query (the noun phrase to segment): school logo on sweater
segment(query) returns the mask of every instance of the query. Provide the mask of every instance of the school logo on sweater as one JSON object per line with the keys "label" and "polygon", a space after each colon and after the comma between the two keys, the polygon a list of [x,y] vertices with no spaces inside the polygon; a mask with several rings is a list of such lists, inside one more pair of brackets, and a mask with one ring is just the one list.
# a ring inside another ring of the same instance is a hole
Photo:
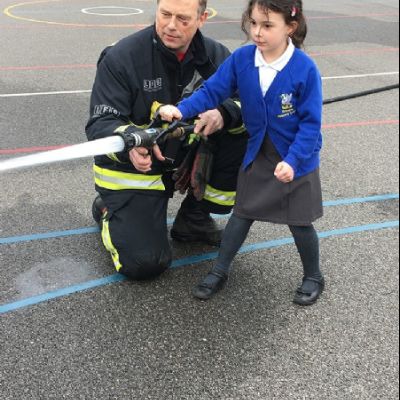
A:
{"label": "school logo on sweater", "polygon": [[277,116],[279,117],[277,118],[284,118],[292,115],[296,113],[296,109],[294,108],[293,101],[293,95],[292,93],[290,94],[283,94],[280,96],[281,100],[281,114]]}

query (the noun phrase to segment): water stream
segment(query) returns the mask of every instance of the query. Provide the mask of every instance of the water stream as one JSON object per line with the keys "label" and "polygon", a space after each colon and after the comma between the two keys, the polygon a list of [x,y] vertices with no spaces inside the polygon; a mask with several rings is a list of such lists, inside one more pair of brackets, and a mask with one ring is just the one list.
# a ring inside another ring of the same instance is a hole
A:
{"label": "water stream", "polygon": [[123,139],[119,135],[106,138],[67,147],[64,148],[22,157],[10,159],[0,162],[0,173],[2,172],[35,166],[72,160],[120,152],[124,150],[125,146]]}

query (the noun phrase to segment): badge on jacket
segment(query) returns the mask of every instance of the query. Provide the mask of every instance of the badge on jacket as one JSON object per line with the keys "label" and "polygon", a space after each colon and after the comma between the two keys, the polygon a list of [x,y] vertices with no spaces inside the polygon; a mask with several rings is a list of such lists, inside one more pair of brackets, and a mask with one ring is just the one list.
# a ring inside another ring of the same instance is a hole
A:
{"label": "badge on jacket", "polygon": [[147,92],[156,92],[162,90],[163,85],[162,84],[162,78],[157,78],[159,79],[151,80],[144,80],[144,91]]}
{"label": "badge on jacket", "polygon": [[280,96],[281,100],[281,114],[277,116],[279,117],[277,118],[284,118],[292,115],[296,113],[296,110],[293,104],[293,93],[289,93],[291,94],[283,94]]}

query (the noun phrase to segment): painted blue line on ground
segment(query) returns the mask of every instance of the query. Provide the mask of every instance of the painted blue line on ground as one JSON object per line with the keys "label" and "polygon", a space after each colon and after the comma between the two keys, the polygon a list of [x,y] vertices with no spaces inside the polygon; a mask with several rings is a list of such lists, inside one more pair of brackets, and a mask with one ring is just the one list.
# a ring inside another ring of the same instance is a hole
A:
{"label": "painted blue line on ground", "polygon": [[[72,236],[90,234],[98,233],[100,232],[98,227],[87,227],[89,228],[84,228],[72,230],[48,232],[44,233],[3,238],[0,238],[0,245],[20,243],[41,240],[58,238]],[[399,194],[388,194],[386,195],[382,195],[359,198],[342,199],[324,202],[324,207],[328,207],[373,202],[392,200],[399,199]],[[228,218],[230,216],[222,215],[215,215],[214,217],[219,220]],[[167,221],[168,225],[173,224],[175,218],[169,218]]]}
{"label": "painted blue line on ground", "polygon": [[65,237],[77,235],[91,234],[100,232],[98,227],[88,227],[90,228],[85,228],[73,230],[57,231],[49,232],[38,234],[29,235],[12,237],[4,238],[0,238],[0,245],[9,244],[19,243],[32,241],[49,239]]}
{"label": "painted blue line on ground", "polygon": [[346,199],[342,199],[324,202],[324,207],[329,207],[343,205],[347,205],[364,203],[375,202],[400,199],[399,198],[399,194],[389,194],[385,195],[381,195],[366,197],[354,198]]}
{"label": "painted blue line on ground", "polygon": [[127,278],[119,274],[115,274],[110,276],[103,278],[86,282],[76,285],[64,288],[51,292],[46,293],[21,300],[13,303],[7,304],[0,306],[0,315],[9,312],[48,301],[54,299],[67,296],[76,293],[103,286],[110,284],[124,281]]}
{"label": "painted blue line on ground", "polygon": [[[399,226],[399,221],[392,221],[392,222],[373,224],[346,228],[324,232],[318,234],[320,238],[328,238],[334,236],[340,236],[348,234],[364,232],[397,227]],[[240,249],[239,254],[243,254],[250,253],[255,251],[264,250],[294,243],[293,238],[285,238],[257,243],[244,246]],[[172,266],[172,268],[176,268],[208,261],[215,260],[218,255],[218,251],[201,255],[194,256],[175,261]]]}
{"label": "painted blue line on ground", "polygon": [[[45,302],[54,299],[66,296],[98,287],[127,280],[125,277],[119,274],[113,274],[113,275],[99,279],[87,282],[29,298],[0,306],[0,315],[23,308]],[[391,228],[399,228],[399,220],[381,223],[357,226],[328,231],[319,233],[319,238],[326,238],[370,231],[374,231]],[[242,247],[239,253],[244,254],[277,247],[294,243],[292,237],[275,240],[252,244]],[[193,256],[186,258],[174,261],[171,268],[176,268],[198,264],[203,262],[215,260],[218,255],[217,251],[200,255]]]}
{"label": "painted blue line on ground", "polygon": [[399,221],[397,220],[395,221],[388,221],[390,222],[372,224],[357,226],[349,228],[346,228],[322,232],[318,235],[321,239],[328,238],[334,236],[340,236],[348,234],[359,233],[370,231],[374,231],[383,229],[394,228],[399,228]]}

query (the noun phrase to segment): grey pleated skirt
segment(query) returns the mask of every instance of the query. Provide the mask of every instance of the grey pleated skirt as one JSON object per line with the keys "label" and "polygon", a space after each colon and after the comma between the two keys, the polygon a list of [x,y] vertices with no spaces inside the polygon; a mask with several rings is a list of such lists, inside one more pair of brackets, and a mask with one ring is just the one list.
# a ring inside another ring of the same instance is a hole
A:
{"label": "grey pleated skirt", "polygon": [[237,217],[259,221],[263,221],[281,224],[299,226],[308,226],[323,216],[322,193],[319,169],[290,183],[286,184],[277,180],[274,174],[277,164],[283,160],[266,134],[266,139],[258,156],[252,165],[246,170],[240,169],[236,203],[234,213]]}

